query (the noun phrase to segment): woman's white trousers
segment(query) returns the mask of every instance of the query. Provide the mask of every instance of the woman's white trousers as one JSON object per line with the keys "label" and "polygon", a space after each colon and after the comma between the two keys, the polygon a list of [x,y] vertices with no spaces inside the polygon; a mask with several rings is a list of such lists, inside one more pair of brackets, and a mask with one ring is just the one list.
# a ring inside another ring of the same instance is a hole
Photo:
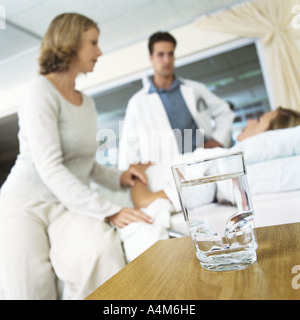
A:
{"label": "woman's white trousers", "polygon": [[0,202],[0,299],[58,299],[57,280],[63,283],[63,299],[83,299],[118,271],[126,264],[120,240],[115,230],[106,223],[95,219],[72,213],[66,210],[62,204],[41,202],[1,197]]}

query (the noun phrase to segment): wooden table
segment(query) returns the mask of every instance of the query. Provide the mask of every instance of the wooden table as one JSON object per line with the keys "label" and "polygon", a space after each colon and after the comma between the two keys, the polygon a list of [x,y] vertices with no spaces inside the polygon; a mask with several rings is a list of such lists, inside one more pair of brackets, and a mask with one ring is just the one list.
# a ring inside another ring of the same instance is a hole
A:
{"label": "wooden table", "polygon": [[[255,229],[258,241],[257,262],[248,268],[240,271],[214,272],[202,269],[193,249],[192,240],[188,237],[159,241],[101,286],[93,293],[87,297],[87,300],[188,300],[215,299],[264,299],[268,300],[283,299],[296,300],[300,299],[300,276],[300,223]],[[293,268],[296,273],[292,273]]]}

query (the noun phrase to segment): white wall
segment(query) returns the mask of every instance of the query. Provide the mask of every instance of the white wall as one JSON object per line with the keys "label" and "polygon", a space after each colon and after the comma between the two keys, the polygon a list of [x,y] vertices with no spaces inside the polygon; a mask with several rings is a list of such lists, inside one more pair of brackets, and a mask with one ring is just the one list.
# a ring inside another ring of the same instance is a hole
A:
{"label": "white wall", "polygon": [[[86,76],[82,76],[78,81],[78,88],[82,90],[118,79],[119,78],[130,76],[130,75],[142,72],[151,68],[147,46],[147,39],[106,55],[104,54],[99,60],[95,68],[94,72]],[[239,38],[235,35],[211,32],[203,32],[193,24],[189,24],[170,31],[176,39],[178,44],[175,53],[177,58],[182,58],[232,41],[233,41]]]}

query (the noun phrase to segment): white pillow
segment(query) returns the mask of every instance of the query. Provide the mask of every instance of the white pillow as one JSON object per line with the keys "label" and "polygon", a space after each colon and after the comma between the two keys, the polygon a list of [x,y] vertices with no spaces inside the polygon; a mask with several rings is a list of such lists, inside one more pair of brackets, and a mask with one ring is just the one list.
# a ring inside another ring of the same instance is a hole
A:
{"label": "white pillow", "polygon": [[245,160],[247,164],[255,163],[265,161],[271,160],[272,159],[288,157],[296,155],[300,155],[300,126],[296,127],[269,131],[256,135],[236,144],[234,147],[230,148],[230,151],[234,152],[237,151],[243,151],[245,156]]}

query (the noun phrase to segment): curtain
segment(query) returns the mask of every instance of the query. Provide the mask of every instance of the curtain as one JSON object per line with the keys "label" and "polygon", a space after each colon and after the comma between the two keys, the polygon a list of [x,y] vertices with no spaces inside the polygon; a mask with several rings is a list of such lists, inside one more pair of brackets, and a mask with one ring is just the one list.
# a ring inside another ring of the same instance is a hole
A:
{"label": "curtain", "polygon": [[300,0],[258,0],[254,1],[249,1],[231,8],[231,9],[200,18],[197,22],[197,26],[203,30],[233,33],[243,37],[257,38],[263,46],[272,83],[273,99],[275,105],[270,107],[275,108],[280,106],[295,110],[300,111],[300,52],[296,45],[296,41],[300,41],[300,28],[298,28],[300,21]]}

